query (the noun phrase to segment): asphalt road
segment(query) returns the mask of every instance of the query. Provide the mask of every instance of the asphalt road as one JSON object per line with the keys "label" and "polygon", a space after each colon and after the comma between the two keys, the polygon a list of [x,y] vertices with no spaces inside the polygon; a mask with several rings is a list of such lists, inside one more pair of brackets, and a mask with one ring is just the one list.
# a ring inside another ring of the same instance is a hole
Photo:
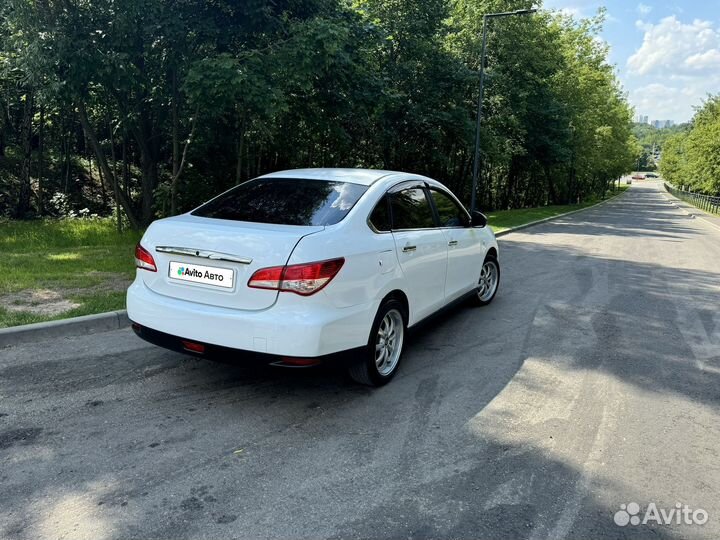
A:
{"label": "asphalt road", "polygon": [[[411,340],[398,377],[379,391],[356,386],[334,370],[251,369],[199,360],[148,346],[126,330],[0,350],[0,538],[492,538],[720,538],[720,231],[677,210],[654,184],[636,183],[630,191],[608,204],[502,238],[502,284],[494,304],[485,308],[461,307],[423,327]],[[614,514],[630,502],[670,511],[678,502],[708,512],[707,524],[615,525]]]}

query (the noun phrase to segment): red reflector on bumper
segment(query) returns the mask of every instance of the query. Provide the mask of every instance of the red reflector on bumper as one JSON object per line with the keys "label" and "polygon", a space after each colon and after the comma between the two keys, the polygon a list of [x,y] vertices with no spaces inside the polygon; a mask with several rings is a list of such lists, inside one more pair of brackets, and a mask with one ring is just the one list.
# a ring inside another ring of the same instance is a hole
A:
{"label": "red reflector on bumper", "polygon": [[199,353],[205,353],[205,345],[197,343],[184,340],[180,340],[184,348],[189,351]]}
{"label": "red reflector on bumper", "polygon": [[305,358],[287,357],[283,357],[279,363],[280,365],[293,366],[303,367],[316,365],[321,363],[321,361],[317,359],[313,358]]}

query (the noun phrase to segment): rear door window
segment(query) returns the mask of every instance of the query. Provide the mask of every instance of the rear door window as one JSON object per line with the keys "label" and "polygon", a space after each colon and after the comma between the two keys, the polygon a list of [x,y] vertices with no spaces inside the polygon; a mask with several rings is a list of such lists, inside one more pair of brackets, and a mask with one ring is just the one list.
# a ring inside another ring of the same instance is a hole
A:
{"label": "rear door window", "polygon": [[353,183],[306,179],[273,178],[251,180],[232,189],[201,206],[191,213],[196,216],[236,221],[303,226],[326,226],[335,224],[342,220],[366,191],[368,186]]}
{"label": "rear door window", "polygon": [[435,221],[432,209],[426,196],[424,189],[419,187],[412,187],[396,192],[390,194],[391,202],[392,226],[393,230],[431,228],[436,227]]}
{"label": "rear door window", "polygon": [[469,217],[466,211],[449,195],[443,191],[435,188],[429,188],[437,211],[441,227],[465,227],[469,225]]}

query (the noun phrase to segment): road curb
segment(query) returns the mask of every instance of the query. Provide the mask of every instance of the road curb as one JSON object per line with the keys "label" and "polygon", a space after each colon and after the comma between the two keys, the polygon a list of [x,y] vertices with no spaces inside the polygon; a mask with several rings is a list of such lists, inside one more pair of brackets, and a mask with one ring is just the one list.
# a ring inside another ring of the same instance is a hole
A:
{"label": "road curb", "polygon": [[495,233],[495,237],[500,237],[531,227],[538,225],[560,218],[585,211],[598,207],[607,203],[618,199],[624,195],[628,190],[623,191],[623,192],[592,205],[582,208],[559,214],[514,227]]}
{"label": "road curb", "polygon": [[130,322],[125,309],[116,311],[77,317],[53,321],[30,324],[0,329],[0,348],[46,340],[54,338],[67,337],[105,332],[119,329],[129,326]]}

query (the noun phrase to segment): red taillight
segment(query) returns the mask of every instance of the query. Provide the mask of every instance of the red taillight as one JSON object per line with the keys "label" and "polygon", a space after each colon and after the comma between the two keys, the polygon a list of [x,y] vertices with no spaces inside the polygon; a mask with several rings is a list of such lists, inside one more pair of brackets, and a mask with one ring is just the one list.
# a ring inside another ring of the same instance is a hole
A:
{"label": "red taillight", "polygon": [[287,266],[280,266],[261,269],[255,272],[248,282],[248,287],[292,292],[307,296],[319,291],[335,277],[344,264],[344,258]]}
{"label": "red taillight", "polygon": [[157,268],[154,260],[152,256],[149,251],[144,248],[138,243],[135,249],[135,263],[137,268],[144,269],[149,271],[156,272]]}
{"label": "red taillight", "polygon": [[249,287],[265,289],[279,289],[279,285],[282,279],[283,266],[265,268],[258,270],[253,274],[248,282]]}

